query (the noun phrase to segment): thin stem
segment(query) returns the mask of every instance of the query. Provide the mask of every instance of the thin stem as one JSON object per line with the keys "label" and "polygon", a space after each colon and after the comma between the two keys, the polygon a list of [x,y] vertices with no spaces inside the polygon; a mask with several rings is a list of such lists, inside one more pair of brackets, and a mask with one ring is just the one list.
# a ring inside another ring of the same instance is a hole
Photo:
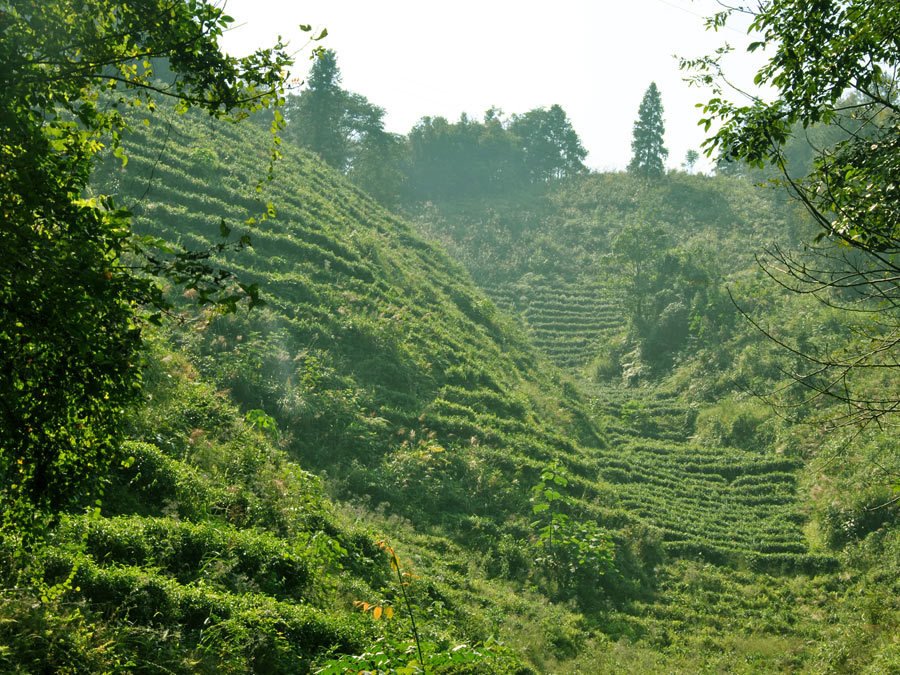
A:
{"label": "thin stem", "polygon": [[391,548],[391,553],[393,560],[395,569],[397,573],[400,587],[409,615],[412,629],[417,648],[419,661],[423,668],[425,665],[420,640],[415,621],[412,606],[405,588],[406,584],[403,580],[400,568],[399,559]]}

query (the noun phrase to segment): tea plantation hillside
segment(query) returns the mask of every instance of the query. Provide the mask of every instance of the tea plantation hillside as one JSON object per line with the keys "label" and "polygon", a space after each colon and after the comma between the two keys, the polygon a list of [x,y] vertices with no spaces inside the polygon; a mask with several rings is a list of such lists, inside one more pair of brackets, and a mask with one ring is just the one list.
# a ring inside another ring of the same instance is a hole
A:
{"label": "tea plantation hillside", "polygon": [[528,275],[514,282],[486,283],[483,288],[499,307],[513,314],[520,316],[533,344],[563,369],[574,370],[587,364],[595,350],[597,343],[614,336],[623,328],[623,317],[619,298],[602,285],[587,278],[580,283],[569,283],[563,280],[549,283],[541,279],[532,279]]}
{"label": "tea plantation hillside", "polygon": [[[898,626],[895,580],[886,581],[896,568],[898,509],[893,493],[898,468],[889,429],[837,427],[826,433],[827,422],[841,414],[837,404],[813,396],[788,375],[804,366],[798,357],[771,341],[742,316],[742,311],[789,343],[815,350],[860,332],[849,317],[813,298],[790,293],[770,279],[757,260],[771,244],[792,247],[813,236],[800,209],[780,193],[739,178],[673,173],[659,180],[642,180],[626,174],[592,174],[504,200],[462,200],[406,206],[423,233],[446,246],[497,303],[515,314],[543,352],[573,374],[604,433],[606,447],[591,451],[598,475],[615,487],[622,509],[660,529],[669,563],[658,570],[655,596],[614,614],[641,648],[602,663],[650,671],[715,663],[715,656],[695,661],[673,657],[671,648],[692,643],[700,655],[715,644],[722,654],[748,649],[742,668],[780,671],[804,668],[891,673],[900,659],[887,638]],[[891,397],[898,383],[888,375],[870,377],[868,391]],[[683,621],[698,628],[685,638]],[[860,608],[863,595],[876,614]],[[847,623],[846,630],[832,630],[833,622]]]}
{"label": "tea plantation hillside", "polygon": [[[519,314],[534,343],[560,366],[570,371],[585,366],[600,354],[599,345],[606,345],[625,329],[635,299],[626,293],[631,280],[626,270],[630,256],[644,260],[642,295],[658,292],[682,275],[693,288],[717,285],[728,272],[752,266],[753,256],[772,240],[791,240],[799,227],[796,209],[774,190],[759,190],[745,180],[673,174],[664,181],[646,181],[627,174],[597,174],[497,199],[450,200],[406,207],[423,232],[446,247],[454,258],[464,263],[473,278],[499,306]],[[702,298],[710,307],[686,307],[698,321],[702,312],[722,311],[713,298]],[[630,230],[639,230],[631,250],[616,241]],[[665,259],[666,253],[693,259],[694,268]],[[735,313],[729,302],[724,311]]]}
{"label": "tea plantation hillside", "polygon": [[662,529],[669,557],[698,558],[708,562],[776,572],[814,572],[833,571],[838,561],[830,555],[811,555],[803,527],[807,520],[796,494],[797,472],[803,465],[798,459],[775,456],[764,450],[703,445],[682,436],[692,425],[692,412],[675,397],[660,397],[654,390],[637,392],[639,399],[626,390],[602,391],[596,405],[614,420],[606,427],[611,447],[595,454],[602,478],[617,485],[621,507]]}
{"label": "tea plantation hillside", "polygon": [[[148,343],[144,373],[144,402],[129,412],[129,434],[121,464],[108,476],[102,507],[64,515],[50,540],[27,558],[35,588],[29,585],[12,586],[7,576],[21,564],[22,552],[4,550],[4,586],[0,628],[0,662],[5,672],[295,673],[317,671],[341,655],[364,668],[370,658],[408,662],[409,624],[399,625],[404,607],[387,551],[376,545],[376,531],[342,515],[324,494],[321,480],[301,468],[275,445],[273,431],[256,417],[240,414],[226,393],[205,382],[191,363],[157,336]],[[520,659],[498,644],[473,649],[496,632],[458,580],[435,577],[409,585],[410,601],[431,611],[418,617],[426,663],[433,665],[476,663],[490,671],[529,672]],[[368,602],[396,615],[396,622],[377,621],[357,611],[354,601]],[[412,571],[410,556],[418,550],[411,544],[399,552],[402,571]],[[442,611],[432,606],[431,596],[443,598]],[[451,655],[446,645],[459,647]]]}
{"label": "tea plantation hillside", "polygon": [[[196,308],[197,292],[167,289],[174,308],[163,328],[148,336],[142,402],[127,413],[131,438],[97,508],[67,514],[46,547],[29,558],[35,587],[7,591],[0,619],[0,663],[12,672],[391,672],[419,661],[435,673],[683,672],[709,669],[744,673],[859,662],[854,650],[887,664],[896,648],[880,627],[847,633],[879,608],[857,599],[873,570],[845,574],[833,552],[817,549],[798,495],[798,460],[715,436],[697,407],[659,388],[624,389],[607,380],[581,385],[537,352],[521,329],[477,289],[461,265],[311,156],[284,144],[273,181],[253,187],[266,174],[272,139],[262,124],[227,125],[185,114],[141,126],[126,142],[127,165],[114,158],[97,169],[93,188],[131,209],[138,231],[211,256],[199,259],[228,268],[246,288],[255,283],[266,306],[228,314]],[[558,332],[565,350],[553,353],[555,316],[615,345],[625,321],[612,308],[628,308],[622,288],[601,276],[588,283],[569,257],[558,275],[547,257],[540,276],[482,275],[534,333],[561,364],[580,365],[578,331]],[[555,282],[575,304],[605,303],[608,319],[582,320],[551,303]],[[854,601],[830,602],[845,585]]]}
{"label": "tea plantation hillside", "polygon": [[[178,643],[159,657],[168,669],[220,661],[232,668],[270,672],[323,665],[330,655],[352,657],[377,648],[389,651],[391,663],[408,662],[409,630],[354,612],[356,599],[401,614],[400,596],[375,540],[390,539],[402,557],[402,568],[425,578],[414,600],[428,659],[477,660],[497,672],[572,656],[572,648],[597,630],[573,609],[597,612],[602,605],[637,594],[651,582],[658,555],[637,556],[634,550],[658,551],[658,535],[621,510],[611,486],[599,480],[585,450],[605,446],[584,400],[558,371],[538,358],[517,327],[476,290],[461,267],[314,158],[287,147],[275,180],[254,200],[253,186],[265,170],[271,139],[264,128],[215,124],[199,117],[185,116],[139,129],[126,143],[127,166],[114,159],[98,168],[93,186],[132,210],[139,232],[214,255],[209,262],[227,265],[245,287],[257,283],[266,307],[227,315],[190,309],[197,292],[171,296],[178,314],[162,334],[148,374],[147,405],[133,412],[135,441],[103,507],[103,517],[83,522],[77,518],[61,532],[61,545],[72,547],[47,574],[55,579],[75,569],[77,589],[66,594],[106,620],[109,634],[118,635],[125,619],[149,634],[177,630]],[[569,530],[586,535],[551,548],[541,534],[545,518],[534,519],[532,496],[547,470],[569,488],[557,494]],[[264,635],[285,636],[284,649],[274,654],[268,641],[252,642],[262,616],[280,617],[294,601],[310,606],[309,616],[328,623],[316,640],[278,617]],[[327,475],[323,486],[344,505],[334,514],[304,469]],[[233,253],[218,245],[229,228],[232,243],[249,231],[253,245]],[[522,602],[543,631],[509,622]],[[231,639],[224,626],[207,634],[224,619],[243,632],[232,653],[223,651]],[[490,640],[538,649],[526,657]],[[274,552],[245,563],[244,547]],[[263,211],[268,217],[255,228],[244,222]],[[453,645],[480,645],[475,652],[448,651]],[[553,608],[549,600],[573,601],[572,607]],[[194,616],[193,603],[213,608]]]}
{"label": "tea plantation hillside", "polygon": [[[97,508],[67,515],[47,546],[31,560],[35,582],[48,590],[40,603],[25,589],[10,595],[4,609],[0,657],[9,669],[84,672],[137,669],[153,672],[292,672],[398,667],[417,660],[440,672],[527,672],[557,658],[571,659],[573,647],[596,631],[577,612],[635,593],[650,581],[657,559],[634,556],[631,549],[655,546],[655,535],[619,509],[610,487],[596,480],[584,449],[604,447],[584,401],[553,367],[539,359],[516,327],[476,290],[461,267],[314,158],[287,147],[274,181],[256,198],[252,186],[265,174],[272,141],[265,127],[226,125],[188,114],[143,126],[126,142],[127,166],[114,158],[97,169],[93,188],[131,209],[138,231],[211,256],[197,258],[230,268],[245,288],[257,283],[266,307],[229,314],[196,310],[196,289],[183,299],[171,288],[174,311],[147,349],[143,404],[128,412],[132,436]],[[571,481],[547,517],[534,524],[532,490],[549,470],[556,486]],[[551,547],[539,533],[562,504],[568,529],[588,536]],[[263,211],[267,218],[256,228],[246,222]],[[329,503],[323,488],[343,503]],[[556,608],[552,598],[574,603]],[[240,241],[249,230],[253,247]]]}
{"label": "tea plantation hillside", "polygon": [[[539,360],[519,329],[473,286],[462,269],[445,254],[314,159],[295,151],[279,164],[276,182],[264,185],[261,202],[274,205],[273,216],[256,228],[243,225],[244,218],[266,208],[246,196],[257,178],[265,172],[266,133],[252,127],[204,127],[202,120],[176,120],[172,129],[150,127],[129,141],[127,167],[121,171],[110,164],[98,176],[98,187],[118,185],[118,199],[132,208],[138,230],[196,249],[210,249],[220,241],[220,220],[233,229],[232,240],[249,231],[253,245],[223,259],[243,284],[258,284],[265,308],[223,317],[213,312],[190,317],[189,328],[175,337],[192,356],[201,375],[228,391],[244,410],[259,409],[276,420],[282,446],[309,469],[325,470],[346,495],[367,495],[373,504],[383,503],[419,524],[465,527],[471,515],[504,519],[528,511],[529,490],[545,465],[558,461],[575,475],[588,476],[583,449],[604,447],[584,401],[558,371]],[[589,502],[603,491],[592,488]]]}
{"label": "tea plantation hillside", "polygon": [[[242,416],[272,438],[289,460],[321,474],[341,513],[374,531],[367,544],[357,535],[357,556],[378,560],[370,542],[386,536],[411,555],[422,582],[416,610],[436,659],[456,640],[483,650],[493,672],[506,672],[517,660],[545,672],[582,671],[603,653],[612,671],[652,649],[661,670],[694,668],[699,663],[735,670],[739,664],[778,669],[775,652],[789,642],[795,663],[816,664],[815,644],[844,610],[828,608],[826,625],[804,622],[795,601],[820,602],[819,584],[835,584],[838,561],[830,551],[815,550],[797,488],[799,461],[760,447],[696,436],[701,413],[684,398],[646,389],[637,394],[606,383],[581,393],[566,376],[538,357],[517,327],[474,287],[458,264],[320,163],[287,147],[275,181],[264,185],[259,202],[247,198],[247,187],[265,172],[267,134],[252,127],[219,127],[195,118],[179,118],[134,136],[124,172],[111,163],[99,174],[98,189],[118,183],[119,199],[133,209],[140,230],[195,248],[216,246],[224,219],[234,238],[248,229],[241,221],[271,202],[275,214],[250,232],[254,246],[222,259],[244,284],[257,283],[266,307],[229,316],[185,313],[186,329],[172,329],[170,338],[199,379],[236,402]],[[552,281],[568,284],[557,296],[627,308],[626,288],[601,274],[588,285],[575,257],[542,252],[544,291],[536,284],[524,320],[535,335],[538,309],[552,317]],[[353,572],[342,610],[352,613],[352,600],[390,601],[400,614],[399,598],[386,579],[375,589],[361,570]],[[159,432],[148,440],[163,452],[180,459],[205,433],[201,426],[177,434]],[[551,239],[575,252],[579,217],[571,194],[549,204],[571,233]],[[746,588],[707,597],[724,620],[705,614],[689,590],[698,588]],[[730,192],[714,190],[709,213],[724,219],[740,207],[724,208]],[[396,626],[381,635],[401,653],[409,637]],[[690,208],[668,194],[657,199],[682,217]],[[607,655],[609,640],[623,640],[637,651]],[[338,644],[335,652],[357,654],[373,647],[366,643]],[[230,510],[238,521],[255,508],[251,499]],[[618,340],[614,324],[597,323],[590,328]],[[704,242],[704,233],[694,228],[690,245]],[[705,628],[698,633],[686,628],[692,621]]]}

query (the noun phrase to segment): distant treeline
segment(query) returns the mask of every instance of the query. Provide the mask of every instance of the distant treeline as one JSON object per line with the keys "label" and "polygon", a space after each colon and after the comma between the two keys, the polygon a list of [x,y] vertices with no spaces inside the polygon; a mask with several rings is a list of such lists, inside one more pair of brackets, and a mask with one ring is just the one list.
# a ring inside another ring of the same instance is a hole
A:
{"label": "distant treeline", "polygon": [[[284,138],[312,151],[386,206],[419,203],[429,200],[488,197],[589,171],[583,163],[587,153],[562,106],[539,107],[524,113],[508,115],[492,106],[479,121],[464,113],[454,123],[441,116],[421,118],[406,135],[388,133],[384,127],[385,110],[359,94],[343,89],[335,51],[326,50],[316,59],[302,93],[286,97]],[[633,124],[632,157],[627,172],[653,181],[667,175],[662,103],[655,83],[650,83]],[[846,113],[839,116],[840,124],[814,125],[805,130],[798,124],[782,149],[782,162],[791,176],[800,177],[811,171],[816,147],[827,147],[852,134],[861,124]],[[727,153],[719,153],[714,162],[714,174],[745,177],[757,183],[781,177],[781,169],[770,162],[757,169],[732,160]],[[692,174],[700,153],[690,149],[681,168]],[[850,110],[858,101],[851,97],[844,101]]]}
{"label": "distant treeline", "polygon": [[315,62],[303,93],[288,98],[285,108],[285,137],[317,153],[329,164],[345,173],[362,188],[386,204],[484,195],[564,177],[586,170],[583,161],[587,153],[563,109],[555,105],[505,117],[498,108],[488,109],[480,121],[463,114],[455,123],[441,117],[423,117],[406,136],[388,133],[384,128],[384,109],[372,104],[364,96],[341,89],[335,52],[328,50]]}

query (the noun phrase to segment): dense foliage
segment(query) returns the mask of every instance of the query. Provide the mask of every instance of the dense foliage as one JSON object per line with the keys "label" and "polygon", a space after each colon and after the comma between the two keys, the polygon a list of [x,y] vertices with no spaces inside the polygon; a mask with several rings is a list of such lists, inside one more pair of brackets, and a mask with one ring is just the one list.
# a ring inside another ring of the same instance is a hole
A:
{"label": "dense foliage", "polygon": [[527,185],[543,184],[552,179],[573,175],[584,169],[582,161],[587,155],[561,106],[553,105],[549,109],[539,108],[504,120],[499,110],[489,109],[481,123],[463,114],[458,122],[452,123],[441,117],[422,119],[410,132],[408,138],[409,162],[405,199],[411,202],[500,193]]}
{"label": "dense foliage", "polygon": [[[801,506],[798,444],[776,453],[784,432],[764,409],[740,400],[713,404],[754,367],[746,331],[731,332],[707,314],[708,331],[694,336],[705,372],[676,370],[674,392],[621,388],[615,383],[648,384],[671,369],[637,371],[640,359],[621,353],[615,374],[589,389],[591,406],[545,362],[535,361],[525,341],[474,288],[454,263],[329,170],[286,146],[285,173],[266,188],[264,198],[280,204],[278,216],[254,236],[255,248],[227,258],[229,268],[260,287],[268,306],[247,316],[200,315],[190,331],[174,333],[197,378],[238,402],[244,416],[304,467],[327,471],[327,486],[350,506],[351,518],[374,524],[399,552],[417,551],[411,560],[416,618],[426,662],[447,663],[444,649],[498,639],[514,646],[528,662],[548,672],[583,669],[596,662],[622,665],[651,649],[657,670],[689,668],[692,663],[773,667],[772,651],[841,638],[804,618],[800,607],[818,605],[839,574],[836,553],[807,538],[811,525]],[[650,183],[627,175],[591,177],[530,202],[545,218],[504,207],[505,218],[523,218],[515,245],[502,250],[492,242],[504,229],[475,231],[448,217],[477,212],[474,204],[431,206],[424,213],[443,214],[442,232],[467,233],[479,254],[492,251],[506,266],[477,271],[480,279],[508,275],[515,283],[513,301],[531,303],[541,291],[548,345],[580,307],[590,313],[587,291],[570,303],[582,281],[577,264],[594,247],[593,283],[603,298],[624,304],[609,253],[620,222],[658,221],[673,252],[701,244],[750,270],[754,259],[739,247],[783,231],[790,212],[773,196],[735,179],[677,175]],[[182,140],[164,167],[154,163],[166,131],[153,125],[135,136],[124,171],[112,160],[97,178],[120,185],[140,228],[202,247],[215,238],[217,221],[261,159],[233,149],[261,145],[266,137],[251,126],[241,131],[186,117],[174,122]],[[368,638],[341,647],[331,659],[343,664],[414,661],[402,599],[383,581],[383,590],[355,586],[332,613],[353,612],[353,600],[367,603]],[[204,465],[212,451],[204,445],[205,415],[185,411],[185,430],[175,434],[151,419],[147,440],[165,452]],[[252,491],[240,490],[225,512],[238,525],[266,512]],[[574,254],[547,261],[547,248],[528,253],[548,235]],[[783,662],[817,664],[827,658],[806,645]],[[846,504],[828,522],[843,523],[866,506]],[[684,613],[704,627],[698,632],[681,629],[671,620]],[[128,173],[156,176],[144,200],[142,179],[129,189]],[[698,605],[697,588],[723,618],[714,620]],[[822,606],[831,618],[854,610],[840,603]],[[882,526],[861,518],[860,537]],[[611,336],[628,325],[619,309]],[[474,650],[500,659],[504,647]],[[609,639],[634,648],[610,653]],[[540,278],[518,264],[543,265]],[[684,282],[685,293],[705,287]],[[323,523],[310,520],[310,536]]]}
{"label": "dense foliage", "polygon": [[[201,0],[179,3],[86,1],[75,3],[19,1],[7,4],[1,13],[0,82],[4,92],[0,107],[0,235],[6,248],[0,267],[0,486],[3,505],[3,527],[26,532],[57,508],[95,488],[114,455],[122,423],[122,408],[136,393],[143,307],[155,312],[166,306],[152,279],[135,273],[135,269],[188,282],[213,302],[225,281],[198,256],[174,251],[167,261],[156,243],[131,235],[128,211],[117,209],[110,198],[82,199],[95,155],[108,142],[120,158],[119,134],[127,126],[121,109],[152,110],[154,94],[171,97],[184,107],[197,106],[218,117],[239,116],[277,100],[283,68],[289,61],[281,45],[236,60],[221,53],[216,42],[231,19],[217,7]],[[178,78],[163,91],[154,81],[152,59],[167,58]]]}
{"label": "dense foliage", "polygon": [[456,123],[441,117],[423,117],[404,138],[384,132],[384,111],[359,94],[340,88],[340,73],[335,52],[328,49],[313,66],[305,89],[300,95],[288,97],[286,137],[316,153],[385,205],[478,195],[496,194],[577,174],[585,170],[583,162],[587,154],[564,110],[558,104],[505,118],[499,109],[489,108],[480,122],[463,113]]}

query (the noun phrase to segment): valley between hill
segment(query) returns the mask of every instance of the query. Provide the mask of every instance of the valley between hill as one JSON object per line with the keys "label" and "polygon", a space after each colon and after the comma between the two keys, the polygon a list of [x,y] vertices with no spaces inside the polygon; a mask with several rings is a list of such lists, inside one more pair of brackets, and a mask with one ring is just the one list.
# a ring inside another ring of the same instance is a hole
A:
{"label": "valley between hill", "polygon": [[[410,608],[427,664],[437,673],[622,672],[898,672],[895,510],[867,511],[885,492],[867,479],[889,437],[874,430],[859,440],[860,451],[843,464],[822,462],[843,440],[780,420],[746,390],[779,383],[784,356],[752,330],[724,298],[731,287],[748,310],[801,329],[823,324],[825,310],[769,287],[752,256],[769,237],[792,236],[800,216],[777,196],[736,179],[675,174],[655,184],[616,174],[579,177],[517,196],[408,206],[405,218],[388,211],[311,155],[286,143],[273,181],[247,189],[265,174],[270,140],[262,124],[228,125],[188,113],[140,126],[126,141],[127,166],[112,158],[97,170],[92,188],[131,209],[138,232],[202,252],[258,290],[265,306],[225,315],[170,287],[174,316],[147,341],[141,402],[127,412],[129,440],[106,486],[100,511],[71,511],[33,565],[37,575],[59,593],[36,604],[25,588],[6,595],[0,625],[0,664],[21,672],[344,672],[342,668],[396,672],[415,659]],[[659,243],[644,272],[627,272],[631,253],[620,233],[648,226]],[[630,294],[640,282],[654,305],[637,314]],[[247,233],[253,246],[222,247]]]}

